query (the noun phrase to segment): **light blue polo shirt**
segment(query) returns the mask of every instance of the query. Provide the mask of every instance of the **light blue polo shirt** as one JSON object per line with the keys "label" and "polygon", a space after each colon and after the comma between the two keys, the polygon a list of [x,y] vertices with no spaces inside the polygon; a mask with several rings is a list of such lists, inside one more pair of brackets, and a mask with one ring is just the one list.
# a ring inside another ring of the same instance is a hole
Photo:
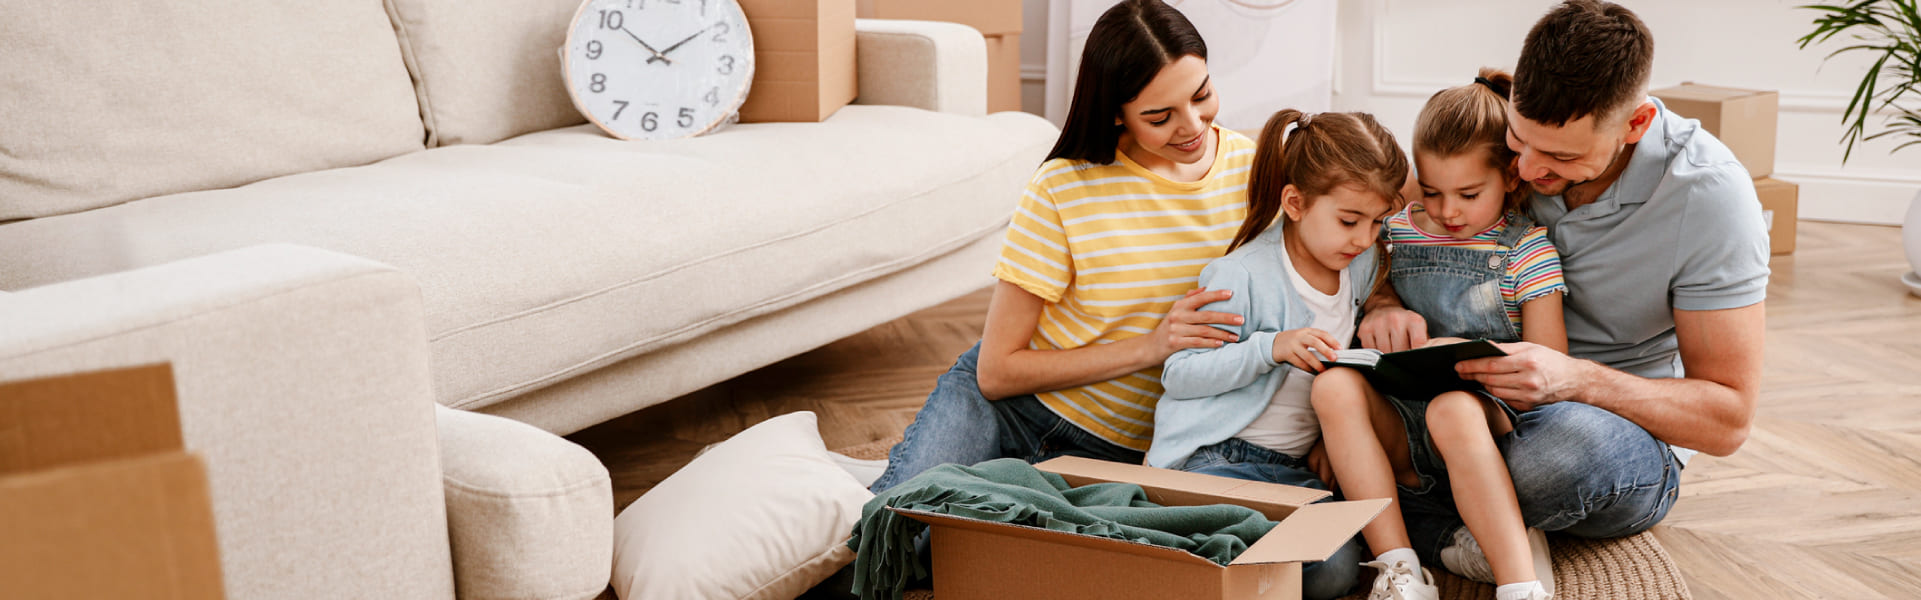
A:
{"label": "light blue polo shirt", "polygon": [[[1570,354],[1647,378],[1683,377],[1672,310],[1716,310],[1751,306],[1764,300],[1769,276],[1769,238],[1751,177],[1727,147],[1692,120],[1673,114],[1657,99],[1658,116],[1635,149],[1623,175],[1594,201],[1569,212],[1562,196],[1534,195],[1529,207],[1535,219],[1549,228],[1549,237],[1559,251],[1569,294],[1563,299]],[[1684,461],[1693,453],[1676,450]]]}

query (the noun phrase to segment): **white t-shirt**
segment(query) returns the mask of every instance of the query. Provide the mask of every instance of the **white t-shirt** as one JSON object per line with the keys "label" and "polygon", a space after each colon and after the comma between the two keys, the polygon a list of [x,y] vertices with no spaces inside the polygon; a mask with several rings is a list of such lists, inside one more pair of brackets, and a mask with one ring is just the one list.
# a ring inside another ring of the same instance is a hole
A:
{"label": "white t-shirt", "polygon": [[[1311,385],[1314,375],[1283,362],[1279,368],[1289,370],[1281,386],[1271,398],[1266,410],[1235,437],[1293,457],[1304,456],[1320,436],[1318,421],[1310,401]],[[1345,269],[1340,273],[1338,291],[1334,294],[1324,294],[1306,282],[1295,269],[1283,245],[1279,253],[1296,294],[1314,316],[1310,327],[1328,332],[1340,343],[1335,349],[1342,349],[1355,334],[1357,323],[1351,270]]]}

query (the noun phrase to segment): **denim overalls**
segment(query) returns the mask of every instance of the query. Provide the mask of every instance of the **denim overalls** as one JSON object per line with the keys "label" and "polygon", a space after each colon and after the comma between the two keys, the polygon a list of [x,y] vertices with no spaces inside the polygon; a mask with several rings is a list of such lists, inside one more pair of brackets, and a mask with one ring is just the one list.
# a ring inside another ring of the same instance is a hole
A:
{"label": "denim overalls", "polygon": [[1429,337],[1483,338],[1497,342],[1520,341],[1520,334],[1508,317],[1501,288],[1502,281],[1508,270],[1511,251],[1533,224],[1531,218],[1511,211],[1507,216],[1507,226],[1498,240],[1498,250],[1491,251],[1432,245],[1398,244],[1391,248],[1389,277],[1404,306],[1426,319]]}
{"label": "denim overalls", "polygon": [[[1389,273],[1390,280],[1404,306],[1426,319],[1429,337],[1482,338],[1498,342],[1520,341],[1520,334],[1507,315],[1501,285],[1509,266],[1512,250],[1533,225],[1532,219],[1515,211],[1507,214],[1507,225],[1493,251],[1434,245],[1396,244],[1391,247]],[[1417,488],[1400,488],[1406,493],[1423,494],[1432,489],[1437,478],[1445,479],[1445,465],[1429,440],[1425,419],[1428,398],[1391,398],[1387,400],[1401,416],[1408,432],[1411,460],[1423,484]],[[1484,393],[1480,395],[1499,406],[1511,421],[1518,422],[1518,414],[1503,401]]]}

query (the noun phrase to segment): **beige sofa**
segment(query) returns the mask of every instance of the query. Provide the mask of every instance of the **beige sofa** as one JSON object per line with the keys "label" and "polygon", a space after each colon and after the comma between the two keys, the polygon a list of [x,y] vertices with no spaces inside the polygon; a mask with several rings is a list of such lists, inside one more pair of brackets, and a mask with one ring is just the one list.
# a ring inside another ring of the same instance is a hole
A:
{"label": "beige sofa", "polygon": [[207,458],[229,597],[497,597],[592,597],[607,581],[611,507],[605,470],[563,434],[666,400],[983,286],[1014,198],[1056,133],[1043,119],[1019,113],[984,115],[984,43],[972,29],[950,24],[863,20],[858,26],[860,98],[822,124],[743,124],[704,138],[660,143],[619,143],[584,125],[560,87],[554,51],[574,3],[530,0],[392,0],[382,3],[133,2],[105,10],[27,1],[0,5],[0,111],[9,121],[0,131],[0,380],[164,360],[176,364],[187,445]]}

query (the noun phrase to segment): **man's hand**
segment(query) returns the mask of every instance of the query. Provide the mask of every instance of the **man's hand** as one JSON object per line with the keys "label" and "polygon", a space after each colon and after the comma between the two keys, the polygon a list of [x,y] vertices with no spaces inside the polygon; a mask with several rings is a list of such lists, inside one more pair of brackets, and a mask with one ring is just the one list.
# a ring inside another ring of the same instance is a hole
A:
{"label": "man's hand", "polygon": [[1187,348],[1214,348],[1240,340],[1238,336],[1209,324],[1240,325],[1245,321],[1243,316],[1223,312],[1199,311],[1200,307],[1228,299],[1233,293],[1229,290],[1211,290],[1197,288],[1188,292],[1184,298],[1176,302],[1158,326],[1148,336],[1152,362],[1165,361],[1168,356]]}
{"label": "man's hand", "polygon": [[1481,383],[1492,394],[1507,401],[1516,411],[1526,411],[1544,405],[1573,399],[1583,386],[1594,363],[1573,358],[1549,348],[1526,342],[1496,344],[1508,356],[1467,360],[1456,364],[1456,370],[1461,376]]}
{"label": "man's hand", "polygon": [[1419,314],[1397,305],[1378,307],[1367,312],[1358,327],[1357,332],[1362,347],[1376,349],[1386,352],[1394,352],[1423,347],[1427,344],[1427,324]]}

